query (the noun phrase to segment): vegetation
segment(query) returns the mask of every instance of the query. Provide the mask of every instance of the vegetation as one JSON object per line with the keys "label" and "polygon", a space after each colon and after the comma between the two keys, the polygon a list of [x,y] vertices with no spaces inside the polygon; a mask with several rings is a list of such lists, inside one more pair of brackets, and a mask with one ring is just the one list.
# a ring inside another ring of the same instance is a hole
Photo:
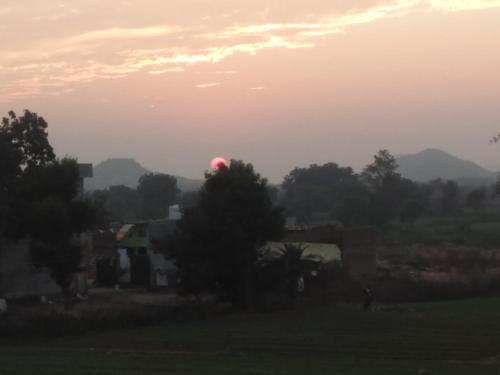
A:
{"label": "vegetation", "polygon": [[[328,163],[321,166],[314,164],[307,168],[296,168],[289,173],[284,179],[282,186],[284,192],[283,197],[281,202],[287,209],[288,214],[297,217],[298,221],[302,223],[311,222],[318,213],[326,212],[329,218],[342,218],[347,217],[346,213],[353,210],[353,207],[346,207],[354,202],[362,202],[366,195],[365,189],[352,169],[347,167],[341,167],[334,163]],[[350,220],[356,221],[355,217],[351,215]]]}
{"label": "vegetation", "polygon": [[255,173],[251,164],[246,164],[240,161],[232,160],[229,166],[221,166],[214,172],[206,175],[206,180],[194,205],[185,211],[183,218],[179,221],[177,234],[173,239],[173,249],[169,254],[174,258],[179,269],[182,285],[186,291],[196,294],[209,290],[221,290],[230,299],[234,306],[245,307],[252,310],[255,291],[254,284],[256,266],[262,246],[269,240],[279,238],[283,230],[284,220],[280,210],[272,204],[266,180]]}
{"label": "vegetation", "polygon": [[90,228],[95,221],[95,211],[92,205],[81,198],[79,168],[75,160],[67,159],[57,160],[48,141],[46,129],[47,123],[35,113],[25,111],[23,116],[19,117],[11,111],[8,118],[4,118],[0,130],[0,139],[4,143],[1,175],[0,198],[3,219],[0,228],[0,237],[6,237],[12,240],[23,238],[29,239],[32,252],[33,265],[38,268],[47,267],[51,272],[53,278],[61,288],[67,303],[69,299],[69,289],[73,276],[79,269],[81,258],[81,248],[77,240],[77,236]]}
{"label": "vegetation", "polygon": [[137,191],[141,200],[142,207],[141,217],[148,219],[158,219],[168,217],[168,207],[175,202],[180,191],[177,187],[177,182],[176,178],[169,175],[157,173],[149,173],[142,176],[139,180]]}
{"label": "vegetation", "polygon": [[156,173],[147,173],[140,177],[138,188],[133,188],[123,185],[114,185],[104,190],[96,190],[89,194],[93,201],[97,202],[105,210],[102,214],[103,221],[108,223],[115,222],[128,222],[140,220],[165,219],[168,215],[168,207],[178,201],[178,196],[180,192],[177,186],[177,181],[175,177],[166,174]]}
{"label": "vegetation", "polygon": [[311,272],[317,273],[321,265],[321,261],[320,257],[304,254],[306,246],[285,243],[276,255],[272,254],[267,254],[260,262],[258,275],[259,281],[258,283],[262,293],[266,293],[273,292],[287,296],[290,300],[290,304],[294,305],[300,293],[305,291],[306,283],[310,278]]}
{"label": "vegetation", "polygon": [[9,112],[8,117],[3,117],[0,126],[0,235],[16,231],[15,227],[20,221],[18,209],[15,203],[17,192],[22,181],[23,176],[32,170],[41,167],[50,162],[55,160],[55,155],[47,137],[47,124],[44,119],[36,114],[26,110],[22,116],[18,117],[13,111]]}
{"label": "vegetation", "polygon": [[66,338],[42,343],[22,341],[0,348],[0,366],[3,372],[10,375],[36,374],[45,375],[94,373],[111,375],[162,374],[256,374],[313,374],[432,374],[447,375],[474,374],[498,374],[499,366],[497,357],[500,344],[498,312],[500,308],[500,299],[475,299],[463,301],[386,307],[377,305],[374,312],[366,313],[357,305],[342,305],[312,309],[302,309],[272,314],[231,315],[197,322],[169,323],[153,327],[92,334],[76,338]]}

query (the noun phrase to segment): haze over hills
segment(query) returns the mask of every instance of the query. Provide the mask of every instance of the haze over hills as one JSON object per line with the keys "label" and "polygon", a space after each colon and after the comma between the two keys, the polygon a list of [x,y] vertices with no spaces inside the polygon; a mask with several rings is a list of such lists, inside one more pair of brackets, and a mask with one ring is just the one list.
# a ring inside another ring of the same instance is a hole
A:
{"label": "haze over hills", "polygon": [[[484,168],[473,162],[464,160],[438,149],[427,149],[417,153],[398,156],[396,160],[399,166],[399,172],[405,177],[418,182],[425,182],[439,178],[453,180],[463,184],[476,185],[493,183],[496,179],[496,173]],[[85,180],[85,190],[91,190],[104,189],[114,185],[124,185],[132,188],[136,188],[141,175],[152,172],[132,158],[110,158],[94,166],[94,177]],[[203,185],[203,180],[191,179],[175,175],[180,191],[187,192],[197,190]]]}
{"label": "haze over hills", "polygon": [[435,149],[427,149],[418,153],[398,156],[396,160],[399,166],[399,172],[405,177],[418,182],[425,182],[439,178],[455,181],[466,184],[473,184],[492,183],[496,178],[496,174],[493,172],[484,168],[473,162],[461,159],[441,150]]}
{"label": "haze over hills", "polygon": [[[133,158],[110,158],[94,166],[94,177],[85,180],[85,190],[92,190],[105,189],[114,185],[124,185],[133,188],[137,187],[139,179],[142,175],[152,172],[144,167]],[[201,180],[191,179],[179,176],[175,176],[177,179],[177,186],[181,191],[186,192],[197,190],[203,183]]]}

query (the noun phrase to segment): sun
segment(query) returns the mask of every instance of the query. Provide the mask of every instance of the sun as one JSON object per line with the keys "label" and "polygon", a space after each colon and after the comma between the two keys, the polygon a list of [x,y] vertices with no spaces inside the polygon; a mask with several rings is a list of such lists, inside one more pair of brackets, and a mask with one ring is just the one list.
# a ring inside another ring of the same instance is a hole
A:
{"label": "sun", "polygon": [[214,158],[213,158],[210,164],[210,167],[212,171],[216,171],[222,166],[226,167],[228,166],[228,162],[222,157],[216,157]]}

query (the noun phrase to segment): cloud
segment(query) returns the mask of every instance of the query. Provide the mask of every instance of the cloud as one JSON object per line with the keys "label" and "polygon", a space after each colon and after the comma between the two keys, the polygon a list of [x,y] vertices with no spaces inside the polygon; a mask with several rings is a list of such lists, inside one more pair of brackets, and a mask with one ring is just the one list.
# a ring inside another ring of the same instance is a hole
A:
{"label": "cloud", "polygon": [[97,41],[114,40],[139,39],[146,38],[157,37],[179,32],[183,29],[179,27],[159,26],[150,26],[152,27],[134,28],[124,28],[116,27],[92,31],[80,34],[63,40],[61,44],[65,45],[69,45],[93,42]]}
{"label": "cloud", "polygon": [[219,82],[209,82],[211,83],[206,83],[198,84],[194,87],[202,89],[207,88],[216,87],[221,85],[221,83]]}
{"label": "cloud", "polygon": [[[254,16],[254,22],[249,22],[245,9],[227,11],[220,14],[230,14],[229,19],[219,17],[220,25],[215,22],[196,25],[182,25],[155,23],[151,25],[131,27],[120,26],[98,27],[55,38],[45,37],[42,31],[40,36],[18,47],[19,43],[10,43],[10,48],[0,47],[0,100],[7,101],[43,94],[45,90],[67,89],[80,82],[92,82],[97,80],[119,78],[138,72],[154,75],[185,71],[188,66],[203,64],[216,64],[236,55],[255,55],[265,50],[282,49],[310,49],[315,47],[320,39],[336,34],[345,33],[354,27],[427,10],[446,13],[451,12],[499,8],[500,0],[367,0],[356,2],[357,8],[348,7],[343,3],[343,9],[321,14],[315,13],[274,22],[275,9],[264,5]],[[214,74],[233,75],[235,70],[215,70]],[[12,12],[15,6],[0,8],[0,15]],[[303,2],[290,2],[290,6],[306,8]],[[64,12],[79,14],[74,8],[64,8]],[[312,9],[320,4],[324,7],[325,2],[313,1]],[[129,13],[136,3],[128,1]],[[40,15],[50,17],[49,13]]]}
{"label": "cloud", "polygon": [[148,72],[149,74],[154,75],[158,75],[167,73],[180,72],[184,72],[184,69],[180,67],[172,67],[174,68],[169,68],[157,70],[152,70]]}
{"label": "cloud", "polygon": [[487,9],[500,8],[500,0],[430,0],[430,5],[431,9],[436,10],[448,12],[466,11],[477,10],[483,10]]}

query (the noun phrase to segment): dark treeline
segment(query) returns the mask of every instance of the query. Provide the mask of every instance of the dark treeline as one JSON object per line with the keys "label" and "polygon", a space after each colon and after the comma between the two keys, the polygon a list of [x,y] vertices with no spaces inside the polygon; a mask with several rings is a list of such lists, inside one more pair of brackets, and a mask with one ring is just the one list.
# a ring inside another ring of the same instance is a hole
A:
{"label": "dark treeline", "polygon": [[[347,227],[369,225],[374,225],[383,229],[392,223],[403,223],[410,224],[423,217],[447,217],[496,213],[496,205],[490,204],[497,199],[497,186],[461,186],[456,181],[439,179],[424,183],[418,183],[403,177],[398,172],[398,166],[394,157],[386,150],[381,150],[374,158],[373,162],[365,167],[361,173],[357,173],[350,167],[342,167],[335,163],[328,163],[321,165],[314,164],[304,168],[297,167],[287,174],[280,186],[267,186],[272,202],[284,208],[286,216],[295,218],[298,225],[312,225],[330,223],[336,223]],[[102,223],[118,222],[122,223],[140,220],[161,219],[167,216],[168,206],[177,203],[183,208],[192,206],[198,197],[198,192],[181,193],[177,187],[175,177],[166,174],[150,173],[141,177],[137,189],[119,185],[87,193],[103,209],[100,216]]]}
{"label": "dark treeline", "polygon": [[147,220],[162,219],[168,217],[168,209],[170,205],[178,203],[180,191],[177,187],[177,181],[175,177],[166,174],[156,173],[149,173],[142,176],[139,181],[137,189],[132,188],[122,185],[111,186],[107,189],[94,191],[88,194],[95,203],[101,208],[100,215],[100,220],[102,224],[131,222],[141,220]]}
{"label": "dark treeline", "polygon": [[296,168],[285,177],[282,187],[281,203],[285,208],[288,215],[296,217],[300,224],[315,224],[323,222],[336,222],[346,226],[373,225],[383,228],[392,223],[412,223],[422,217],[447,217],[491,212],[492,208],[491,202],[496,198],[497,187],[480,186],[476,187],[461,186],[455,181],[438,179],[425,183],[417,183],[403,177],[397,172],[398,166],[393,156],[387,150],[382,150],[374,157],[374,161],[358,174],[349,167],[341,167],[334,163],[329,163],[322,165],[312,165],[307,168]]}

